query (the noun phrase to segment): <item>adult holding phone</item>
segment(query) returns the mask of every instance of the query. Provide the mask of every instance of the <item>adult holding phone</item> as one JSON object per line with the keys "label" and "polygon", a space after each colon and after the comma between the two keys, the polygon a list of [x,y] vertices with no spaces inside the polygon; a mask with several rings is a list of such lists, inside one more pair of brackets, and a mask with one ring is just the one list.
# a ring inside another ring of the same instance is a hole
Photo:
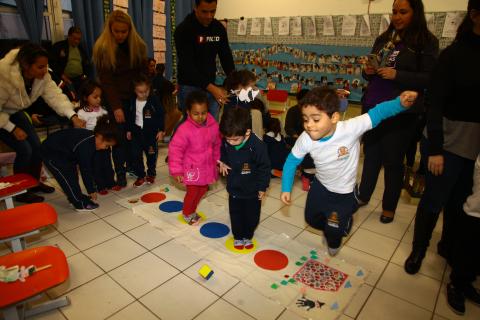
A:
{"label": "adult holding phone", "polygon": [[[14,173],[26,173],[39,180],[42,163],[40,153],[40,141],[32,123],[28,118],[24,111],[28,107],[40,97],[59,115],[71,119],[75,127],[84,127],[85,122],[79,119],[74,111],[74,107],[67,97],[62,92],[51,78],[48,72],[48,52],[37,44],[27,43],[20,48],[11,50],[0,62],[0,140],[17,152],[13,168]],[[41,202],[45,199],[33,192],[52,193],[56,189],[40,182],[38,186],[15,198],[16,201],[28,203]]]}
{"label": "adult holding phone", "polygon": [[379,221],[383,223],[389,223],[393,221],[403,183],[403,175],[404,171],[403,160],[414,131],[419,115],[424,112],[423,101],[423,93],[429,81],[429,73],[432,69],[438,53],[438,39],[428,30],[424,12],[424,7],[421,0],[394,0],[392,8],[392,18],[388,29],[376,39],[363,73],[364,78],[370,82],[362,99],[362,113],[365,113],[377,104],[392,99],[404,90],[418,91],[419,95],[414,106],[407,111],[383,122],[378,126],[364,135],[364,151],[365,155],[361,182],[355,191],[359,205],[367,204],[373,194],[381,167],[384,166],[385,187],[383,195],[382,206],[383,211]]}
{"label": "adult holding phone", "polygon": [[146,44],[139,35],[136,30],[129,15],[119,10],[115,10],[110,15],[106,23],[102,33],[95,43],[93,51],[93,59],[103,91],[104,91],[108,110],[110,115],[115,121],[119,130],[121,140],[112,148],[112,156],[115,168],[116,176],[116,184],[115,189],[120,189],[126,186],[126,165],[129,154],[126,140],[125,123],[125,111],[130,104],[130,99],[134,93],[134,89],[133,80],[138,77],[141,73],[146,73],[147,67]]}

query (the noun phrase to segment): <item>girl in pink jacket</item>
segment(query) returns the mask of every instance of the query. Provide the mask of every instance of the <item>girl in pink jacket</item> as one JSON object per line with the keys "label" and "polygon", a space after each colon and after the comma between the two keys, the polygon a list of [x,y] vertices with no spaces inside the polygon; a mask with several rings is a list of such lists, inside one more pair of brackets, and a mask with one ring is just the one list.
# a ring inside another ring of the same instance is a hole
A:
{"label": "girl in pink jacket", "polygon": [[183,216],[186,222],[190,225],[198,223],[201,217],[195,212],[201,199],[208,190],[208,184],[214,183],[218,178],[217,162],[220,158],[220,145],[221,141],[218,124],[213,117],[208,112],[208,99],[206,94],[201,91],[194,91],[187,96],[186,103],[187,117],[186,121],[179,126],[169,145],[168,158],[168,162],[170,174],[180,183],[185,183],[187,192],[184,199],[183,210]]}

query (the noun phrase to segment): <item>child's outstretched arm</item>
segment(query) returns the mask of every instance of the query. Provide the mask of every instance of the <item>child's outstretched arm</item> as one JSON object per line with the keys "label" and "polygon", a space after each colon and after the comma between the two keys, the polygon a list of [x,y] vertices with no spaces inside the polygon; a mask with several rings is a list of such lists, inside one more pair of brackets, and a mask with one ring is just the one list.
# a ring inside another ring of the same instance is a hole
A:
{"label": "child's outstretched arm", "polygon": [[414,104],[417,97],[418,93],[414,91],[403,91],[400,96],[393,100],[386,101],[378,104],[373,108],[368,111],[372,124],[372,128],[376,127],[380,122],[401,112],[410,107]]}
{"label": "child's outstretched arm", "polygon": [[283,168],[282,179],[282,188],[281,199],[285,204],[289,205],[291,204],[290,197],[291,192],[297,166],[302,162],[303,158],[296,158],[291,151],[286,160]]}

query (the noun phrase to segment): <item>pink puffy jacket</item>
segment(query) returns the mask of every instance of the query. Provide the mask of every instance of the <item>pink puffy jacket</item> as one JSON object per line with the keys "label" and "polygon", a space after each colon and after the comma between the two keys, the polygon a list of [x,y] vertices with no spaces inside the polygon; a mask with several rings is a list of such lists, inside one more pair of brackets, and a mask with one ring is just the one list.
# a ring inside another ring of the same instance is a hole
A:
{"label": "pink puffy jacket", "polygon": [[200,125],[193,121],[190,117],[183,123],[178,128],[169,144],[168,153],[168,162],[170,175],[175,176],[183,176],[185,185],[205,185],[213,183],[218,179],[218,175],[217,162],[220,158],[220,149],[221,141],[218,124],[212,116],[208,113],[205,125]]}

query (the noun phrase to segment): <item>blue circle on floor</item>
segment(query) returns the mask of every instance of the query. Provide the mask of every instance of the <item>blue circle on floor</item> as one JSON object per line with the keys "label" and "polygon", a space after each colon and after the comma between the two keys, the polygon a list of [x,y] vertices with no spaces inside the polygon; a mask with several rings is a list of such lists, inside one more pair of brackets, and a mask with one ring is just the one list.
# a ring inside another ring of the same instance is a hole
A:
{"label": "blue circle on floor", "polygon": [[179,201],[167,201],[160,204],[159,209],[162,211],[169,213],[181,211],[183,208],[183,202]]}
{"label": "blue circle on floor", "polygon": [[222,223],[214,222],[210,222],[205,224],[200,228],[200,233],[204,236],[208,238],[221,238],[229,234],[230,230],[230,228],[226,225]]}

